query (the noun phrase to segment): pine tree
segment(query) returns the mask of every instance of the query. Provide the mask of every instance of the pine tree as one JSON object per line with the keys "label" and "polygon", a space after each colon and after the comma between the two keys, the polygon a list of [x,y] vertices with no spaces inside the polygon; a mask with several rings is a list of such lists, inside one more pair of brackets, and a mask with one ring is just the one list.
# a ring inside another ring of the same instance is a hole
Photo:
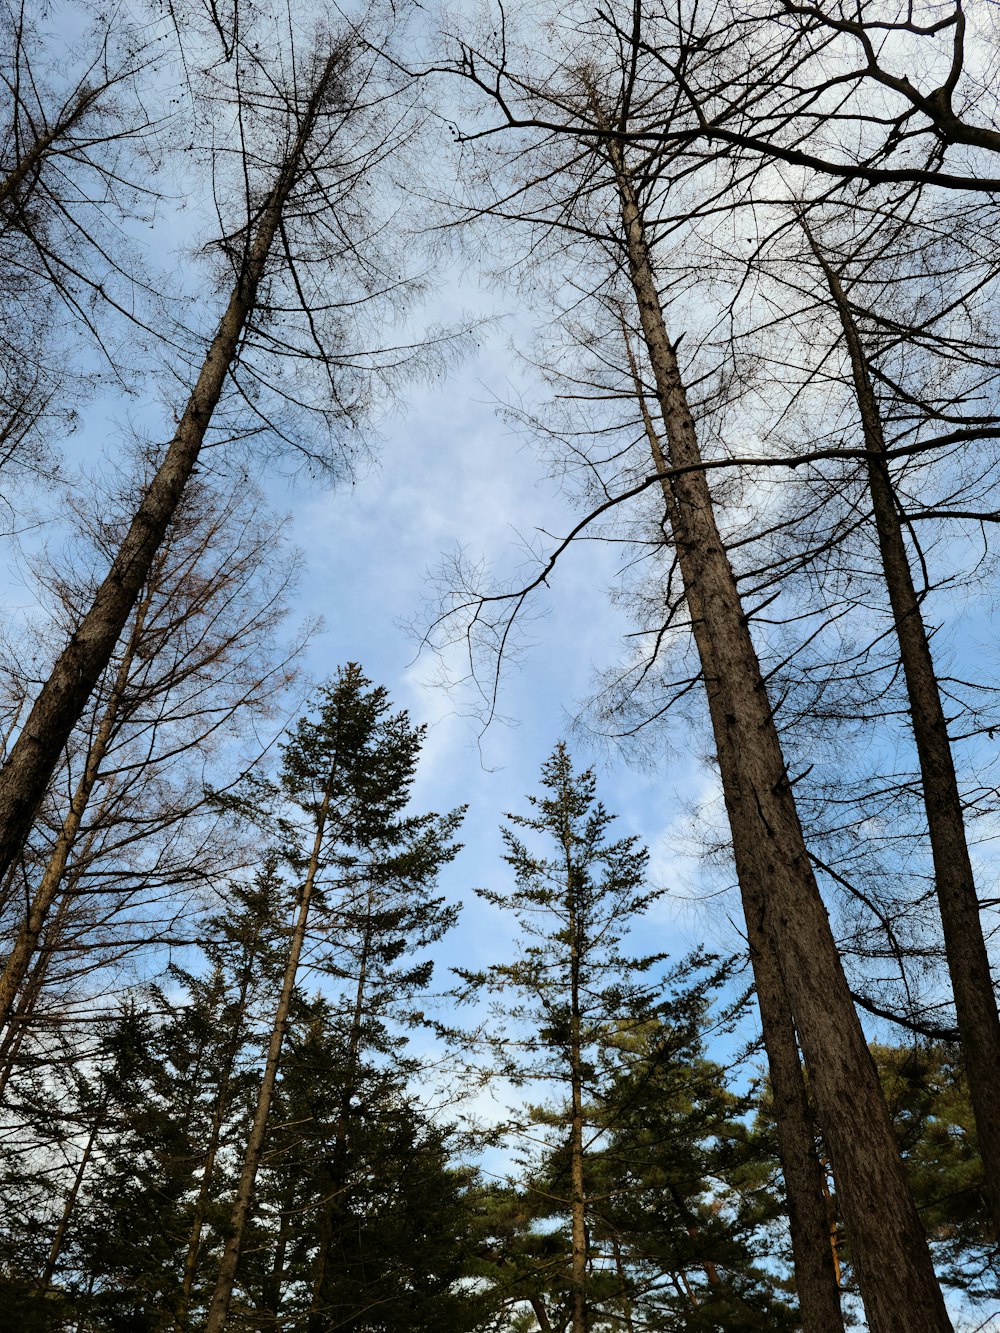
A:
{"label": "pine tree", "polygon": [[[661,1287],[665,1274],[696,1266],[690,1220],[706,1209],[708,1145],[735,1116],[716,1069],[702,1057],[701,1032],[713,991],[722,977],[713,960],[696,955],[669,969],[665,953],[634,956],[628,940],[663,891],[646,887],[647,853],[634,837],[609,838],[613,818],[597,800],[594,773],[576,771],[562,743],[542,767],[542,796],[530,797],[531,815],[509,815],[503,837],[516,882],[512,891],[477,890],[486,901],[513,912],[524,940],[516,961],[461,972],[464,999],[491,997],[490,1015],[482,1034],[499,1073],[522,1085],[539,1082],[556,1090],[551,1100],[530,1106],[512,1123],[521,1142],[520,1221],[509,1233],[506,1256],[500,1249],[497,1282],[507,1273],[530,1303],[540,1325],[580,1332],[629,1323],[642,1265],[657,1272],[651,1287]],[[725,1285],[733,1307],[741,1309],[740,1285],[765,1293],[758,1303],[781,1323],[782,1307],[771,1302],[764,1274],[755,1274],[744,1242],[720,1248],[717,1267],[738,1250],[740,1282]],[[628,1224],[641,1170],[660,1181],[649,1193],[672,1186],[676,1204]],[[701,1170],[656,1158],[657,1130],[679,1139]],[[653,1300],[646,1308],[655,1321],[665,1313]],[[644,1071],[633,1069],[642,1048],[648,1057]],[[645,1113],[652,1123],[645,1142],[641,1130]]]}
{"label": "pine tree", "polygon": [[390,1057],[400,1042],[388,1024],[411,1011],[414,997],[430,978],[430,963],[407,958],[441,936],[455,916],[433,892],[439,868],[458,853],[453,838],[464,812],[416,815],[406,813],[425,728],[412,725],[405,711],[393,713],[386,689],[373,686],[356,663],[347,665],[320,693],[315,717],[302,719],[284,747],[279,786],[256,782],[237,804],[247,811],[270,805],[263,815],[298,886],[284,974],[275,1006],[265,1064],[206,1328],[211,1333],[224,1328],[237,1282],[240,1253],[248,1230],[281,1067],[283,1042],[293,1015],[300,963],[339,980],[343,1005],[343,1078],[335,1129],[324,1167],[327,1177],[309,1307],[315,1325],[331,1300],[328,1258],[344,1200],[347,1146],[364,1050]]}
{"label": "pine tree", "polygon": [[154,986],[130,1004],[113,1026],[106,1047],[112,1063],[106,1078],[109,1115],[72,1265],[90,1275],[87,1310],[99,1328],[188,1328],[189,1309],[196,1308],[218,1262],[219,1211],[233,1182],[221,1161],[229,1144],[245,1133],[249,1102],[256,1089],[255,1049],[259,1035],[259,1008],[281,966],[280,915],[287,887],[268,864],[252,883],[229,886],[222,910],[204,922],[201,949],[204,967],[196,972],[173,964],[168,971],[169,988]]}

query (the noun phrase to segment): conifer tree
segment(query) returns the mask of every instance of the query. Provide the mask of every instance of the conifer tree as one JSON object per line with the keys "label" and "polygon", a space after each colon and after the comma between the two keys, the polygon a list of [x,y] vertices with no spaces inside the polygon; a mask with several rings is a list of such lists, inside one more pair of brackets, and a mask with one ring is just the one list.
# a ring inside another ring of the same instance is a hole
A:
{"label": "conifer tree", "polygon": [[[425,729],[413,725],[405,712],[392,713],[386,689],[374,686],[352,662],[321,691],[315,718],[302,718],[284,748],[279,788],[254,783],[253,804],[271,798],[273,834],[280,837],[283,858],[298,884],[283,979],[275,1006],[266,1058],[206,1330],[215,1333],[225,1327],[251,1212],[301,961],[347,980],[353,991],[343,1051],[347,1071],[330,1165],[327,1220],[342,1200],[339,1180],[354,1087],[352,1081],[365,1040],[373,1042],[386,1016],[429,980],[428,965],[399,962],[407,948],[421,947],[443,932],[454,915],[430,894],[440,867],[458,852],[452,839],[463,813],[412,815],[405,813]],[[329,1285],[325,1272],[329,1223],[321,1236],[311,1305],[318,1319]],[[382,1048],[394,1043],[382,1036]]]}
{"label": "conifer tree", "polygon": [[262,1170],[258,1178],[259,1207],[255,1228],[239,1273],[246,1305],[263,1311],[279,1327],[388,1333],[457,1333],[478,1328],[489,1294],[467,1279],[476,1271],[476,1173],[453,1161],[455,1145],[449,1127],[435,1124],[419,1102],[419,1072],[414,1063],[364,1050],[352,1056],[348,1018],[334,1002],[319,997],[299,1007],[290,1024]]}
{"label": "conifer tree", "polygon": [[[684,1086],[708,1124],[708,1103],[722,1097],[717,1073],[701,1060],[701,1028],[720,970],[697,954],[669,970],[664,952],[635,956],[628,939],[664,891],[646,886],[647,853],[634,837],[609,838],[613,818],[597,800],[594,773],[575,771],[566,746],[560,743],[542,768],[542,795],[530,797],[531,815],[509,815],[503,837],[515,880],[513,891],[476,890],[488,902],[513,912],[524,940],[515,962],[491,964],[479,971],[460,970],[464,999],[491,998],[490,1015],[481,1034],[499,1073],[521,1085],[539,1082],[557,1089],[553,1100],[531,1106],[511,1123],[521,1143],[523,1214],[521,1267],[530,1267],[530,1246],[536,1249],[535,1284],[521,1283],[540,1324],[582,1333],[627,1322],[630,1295],[635,1293],[633,1241],[613,1219],[625,1217],[637,1185],[630,1172],[638,1139],[615,1160],[608,1139],[624,1144],[629,1124],[635,1136],[640,1116],[631,1108],[654,1073],[663,1099],[671,1079]],[[699,1206],[705,1176],[692,1180],[688,1166],[674,1176],[660,1163],[686,1220]],[[690,1236],[664,1260],[672,1244],[661,1217],[650,1224],[659,1235],[657,1285],[671,1265],[693,1264]],[[628,1082],[623,1053],[645,1041],[656,1051],[646,1071]],[[695,1153],[708,1151],[679,1112],[671,1125]],[[764,1298],[763,1305],[779,1328],[784,1311]],[[706,1141],[727,1118],[717,1112],[713,1129],[702,1129]],[[741,1280],[753,1268],[743,1248]],[[741,1308],[738,1285],[726,1293]],[[662,1104],[656,1110],[661,1122],[669,1113]],[[539,1248],[538,1226],[548,1238]],[[757,1274],[757,1288],[769,1285]]]}
{"label": "conifer tree", "polygon": [[98,1327],[117,1327],[124,1321],[136,1329],[188,1328],[188,1314],[214,1276],[218,1248],[206,1242],[206,1229],[214,1225],[213,1241],[217,1240],[220,1210],[233,1182],[223,1163],[227,1148],[244,1134],[256,1082],[255,1059],[261,1002],[268,997],[282,965],[281,912],[286,886],[269,865],[251,883],[230,885],[223,898],[224,909],[202,923],[202,969],[168,968],[169,988],[154,986],[126,1009],[113,1027],[106,1046],[112,1061],[106,1078],[109,1110],[84,1216],[74,1228],[80,1232],[70,1263],[90,1276],[86,1309]]}

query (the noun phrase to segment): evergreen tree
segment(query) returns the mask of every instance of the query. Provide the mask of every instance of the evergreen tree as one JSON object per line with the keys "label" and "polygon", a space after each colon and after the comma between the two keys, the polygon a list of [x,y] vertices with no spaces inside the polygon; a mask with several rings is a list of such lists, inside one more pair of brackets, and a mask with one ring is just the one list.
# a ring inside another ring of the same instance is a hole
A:
{"label": "evergreen tree", "polygon": [[[290,1025],[259,1188],[258,1224],[241,1268],[240,1281],[246,1307],[258,1312],[259,1326],[371,1333],[460,1332],[480,1327],[485,1295],[467,1279],[475,1273],[476,1194],[474,1172],[453,1164],[451,1132],[433,1122],[414,1097],[409,1062],[350,1052],[349,1031],[334,1005],[319,996],[297,1014]],[[258,1326],[247,1312],[248,1326]]]}
{"label": "evergreen tree", "polygon": [[340,1301],[329,1261],[346,1205],[348,1145],[360,1087],[363,1053],[392,1061],[403,1040],[398,1025],[418,1021],[414,997],[430,981],[431,965],[418,954],[448,928],[456,914],[434,892],[438,871],[459,849],[452,839],[464,813],[414,815],[406,812],[425,728],[413,726],[404,710],[393,714],[386,689],[373,686],[357,664],[348,664],[320,694],[315,717],[302,719],[284,747],[279,786],[258,782],[236,803],[256,810],[279,842],[282,857],[299,884],[283,979],[275,1006],[265,1065],[206,1329],[211,1333],[225,1326],[238,1280],[239,1257],[247,1235],[281,1067],[283,1042],[295,1013],[297,976],[301,963],[328,977],[338,995],[342,1062],[337,1110],[318,1166],[323,1179],[318,1210],[321,1218],[310,1284],[309,1321],[312,1329],[328,1325],[326,1312]]}
{"label": "evergreen tree", "polygon": [[[755,1085],[741,1096],[726,1087],[725,1070],[703,1052],[709,989],[696,979],[691,989],[672,996],[654,1022],[618,1036],[607,1056],[614,1071],[606,1096],[594,1118],[608,1127],[603,1148],[595,1154],[594,1171],[604,1183],[603,1201],[596,1210],[595,1233],[622,1280],[625,1317],[636,1326],[749,1333],[800,1327],[799,1320],[775,1271],[774,1260],[783,1250],[784,1211],[774,1143],[763,1144],[749,1120],[760,1095]],[[678,980],[688,984],[683,967]]]}
{"label": "evergreen tree", "polygon": [[[520,1083],[555,1089],[550,1100],[530,1106],[511,1126],[520,1142],[522,1216],[509,1232],[506,1267],[542,1327],[586,1331],[628,1325],[637,1295],[646,1301],[646,1317],[680,1319],[696,1307],[689,1297],[680,1304],[660,1299],[664,1281],[698,1264],[691,1230],[712,1208],[708,1195],[710,1144],[735,1117],[734,1105],[720,1086],[720,1070],[704,1061],[701,1036],[711,995],[722,975],[711,959],[696,955],[670,970],[664,953],[635,956],[628,940],[663,891],[646,887],[647,854],[634,837],[609,838],[613,818],[597,800],[593,771],[576,772],[562,743],[542,767],[542,796],[530,797],[531,815],[509,815],[503,837],[515,880],[513,891],[477,890],[486,901],[513,912],[524,942],[515,961],[462,972],[464,999],[491,997],[490,1016],[480,1034],[494,1057],[494,1071]],[[766,1275],[754,1273],[744,1241],[719,1249],[717,1267],[738,1250],[738,1281],[725,1280],[731,1308],[741,1308],[740,1288],[768,1289]],[[781,1311],[765,1293],[760,1306],[780,1322],[754,1327],[780,1327]],[[672,1142],[673,1158],[660,1149],[661,1137]],[[538,851],[520,836],[522,829],[542,846]],[[647,1135],[643,1116],[655,1107]]]}
{"label": "evergreen tree", "polygon": [[215,1225],[211,1241],[217,1242],[220,1208],[233,1179],[223,1164],[227,1150],[245,1134],[249,1100],[256,1088],[255,1056],[259,1038],[259,1008],[281,966],[279,924],[286,888],[270,864],[251,884],[230,886],[223,911],[206,921],[201,949],[207,967],[198,973],[173,964],[169,969],[170,991],[155,985],[124,1012],[112,1028],[107,1046],[112,1065],[106,1077],[109,1119],[73,1264],[91,1275],[86,1308],[98,1328],[144,1330],[196,1326],[187,1319],[219,1262],[215,1243],[206,1244],[206,1228]]}

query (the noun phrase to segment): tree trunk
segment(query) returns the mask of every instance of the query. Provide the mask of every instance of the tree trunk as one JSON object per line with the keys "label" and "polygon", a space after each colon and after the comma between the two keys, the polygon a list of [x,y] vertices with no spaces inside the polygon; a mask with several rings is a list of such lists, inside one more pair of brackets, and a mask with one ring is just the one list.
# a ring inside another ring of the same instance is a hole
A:
{"label": "tree trunk", "polygon": [[868,456],[867,473],[886,585],[896,628],[919,764],[945,947],[963,1055],[994,1228],[1000,1236],[1000,1021],[966,834],[962,801],[936,672],[905,543],[892,480],[884,457],[885,443],[880,414],[859,332],[840,278],[827,261],[803,222],[811,247],[824,272],[845,336]]}
{"label": "tree trunk", "polygon": [[181,1295],[176,1318],[176,1327],[183,1333],[197,1269],[203,1227],[207,1213],[216,1161],[221,1141],[222,1129],[229,1106],[229,1090],[242,1035],[241,1025],[246,1015],[247,997],[255,954],[253,950],[245,961],[240,980],[235,1020],[231,1040],[227,1046],[211,1120],[208,1143],[206,1149],[185,1259]]}
{"label": "tree trunk", "polygon": [[86,763],[36,893],[32,899],[26,917],[0,978],[0,1028],[6,1026],[12,1006],[37,948],[39,938],[48,913],[63,887],[66,869],[119,718],[120,710],[149,608],[151,594],[149,588],[138,606],[126,646],[117,670],[107,704],[88,752]]}
{"label": "tree trunk", "polygon": [[571,1333],[588,1333],[588,1314],[586,1295],[587,1267],[587,1204],[585,1191],[583,1130],[584,1124],[583,1101],[580,972],[582,964],[578,907],[579,882],[573,863],[568,839],[564,834],[563,843],[565,858],[567,931],[570,953],[569,961],[570,1021],[569,1070],[571,1095],[570,1147],[571,1224]]}
{"label": "tree trunk", "polygon": [[571,1161],[572,1315],[572,1333],[587,1333],[588,1319],[586,1296],[587,1264],[587,1226],[584,1169],[583,1122],[578,979],[574,965],[571,1021],[572,1105],[570,1156]]}
{"label": "tree trunk", "polygon": [[26,199],[39,175],[46,157],[56,142],[70,131],[74,126],[95,104],[100,96],[106,89],[102,87],[89,88],[85,86],[80,88],[70,107],[56,121],[51,127],[38,135],[14,167],[0,182],[0,213],[13,218],[24,206]]}
{"label": "tree trunk", "polygon": [[329,1175],[329,1200],[325,1208],[317,1257],[309,1325],[310,1333],[322,1333],[331,1304],[330,1255],[336,1231],[338,1217],[343,1215],[346,1183],[347,1142],[352,1102],[356,1089],[358,1064],[361,1044],[361,1030],[373,928],[372,918],[373,890],[368,888],[368,911],[362,943],[357,984],[348,1045],[347,1069]]}
{"label": "tree trunk", "polygon": [[206,433],[253,310],[285,204],[303,168],[303,157],[339,60],[337,52],[328,57],[307,104],[294,141],[259,214],[252,241],[244,253],[228,303],[170,445],[147,490],[107,574],[82,620],[54,665],[0,773],[0,877],[21,850],[59,758],[113,650],[150,571],[157,550],[175,514],[187,482],[195,468]]}
{"label": "tree trunk", "polygon": [[872,1333],[937,1333],[951,1329],[922,1228],[905,1179],[878,1077],[852,1002],[826,912],[809,859],[764,682],[731,567],[720,536],[688,402],[664,320],[635,190],[616,141],[607,144],[619,191],[628,266],[666,433],[671,467],[693,469],[672,477],[670,514],[681,572],[691,607],[694,637],[706,669],[710,710],[745,911],[752,929],[767,939],[778,962],[792,1016],[812,1076],[820,1122],[833,1159],[864,1301]]}
{"label": "tree trunk", "polygon": [[48,1289],[55,1272],[69,1225],[103,1119],[104,1099],[102,1094],[99,1100],[92,1126],[73,1180],[40,1280],[40,1287],[43,1292]]}
{"label": "tree trunk", "polygon": [[[45,933],[35,957],[30,974],[21,988],[8,1015],[6,1027],[0,1040],[0,1102],[15,1070],[21,1049],[28,1034],[38,1001],[42,993],[54,949],[59,939],[69,907],[70,895],[64,895],[60,900],[58,909],[46,924]],[[76,877],[77,867],[75,867],[70,882]]]}
{"label": "tree trunk", "polygon": [[294,1193],[293,1188],[288,1188],[283,1198],[284,1207],[280,1213],[279,1226],[267,1288],[265,1300],[268,1314],[272,1316],[269,1326],[278,1329],[281,1322],[279,1318],[284,1280],[286,1255],[288,1242],[293,1233]]}
{"label": "tree trunk", "polygon": [[248,1220],[272,1102],[283,1040],[289,1017],[299,960],[305,936],[311,899],[319,864],[323,836],[329,810],[329,786],[318,813],[315,837],[306,875],[298,900],[298,907],[289,945],[289,952],[269,1044],[257,1105],[246,1148],[243,1167],[230,1220],[229,1233],[224,1248],[215,1289],[205,1324],[205,1333],[222,1333],[227,1321],[239,1257]]}
{"label": "tree trunk", "polygon": [[[838,1284],[828,1244],[828,1218],[823,1189],[823,1173],[816,1150],[813,1125],[791,1010],[776,951],[769,936],[760,926],[763,896],[760,882],[751,877],[753,869],[737,857],[737,873],[744,903],[752,901],[755,907],[746,913],[747,935],[776,1118],[778,1152],[784,1180],[797,1292],[804,1329],[809,1333],[845,1333]],[[627,354],[655,469],[663,477],[661,485],[668,512],[673,516],[676,504],[667,472],[668,464],[646,405],[637,366],[622,322]],[[704,679],[710,697],[718,692],[721,674],[711,658],[711,643],[706,640],[701,655]],[[688,603],[692,621],[702,619],[696,589],[688,589]]]}

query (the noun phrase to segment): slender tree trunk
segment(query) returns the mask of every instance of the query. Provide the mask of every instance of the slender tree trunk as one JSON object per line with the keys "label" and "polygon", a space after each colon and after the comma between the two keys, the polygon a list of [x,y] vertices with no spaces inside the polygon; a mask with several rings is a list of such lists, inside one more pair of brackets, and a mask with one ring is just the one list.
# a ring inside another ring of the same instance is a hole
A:
{"label": "slender tree trunk", "polygon": [[59,758],[113,650],[150,571],[157,550],[177,510],[251,316],[288,197],[303,169],[306,149],[339,61],[336,51],[327,60],[306,105],[293,144],[262,207],[249,245],[243,256],[229,300],[173,438],[139,506],[128,531],[92,603],[54,665],[0,773],[0,876],[20,852]]}
{"label": "slender tree trunk", "polygon": [[0,1041],[0,1101],[15,1069],[21,1049],[28,1034],[37,1003],[42,993],[54,949],[59,939],[70,904],[70,894],[60,898],[58,909],[46,924],[45,932],[28,977],[8,1015],[7,1023]]}
{"label": "slender tree trunk", "polygon": [[571,1261],[572,1333],[587,1333],[589,1319],[586,1296],[587,1270],[587,1204],[585,1191],[583,1134],[584,1130],[580,976],[582,961],[579,942],[581,934],[579,918],[579,882],[571,857],[569,843],[566,839],[564,846],[566,861],[566,895],[568,934],[570,947],[570,1074],[571,1096],[570,1151],[571,1215]]}
{"label": "slender tree trunk", "polygon": [[[747,935],[775,1112],[779,1155],[784,1180],[798,1299],[806,1333],[843,1333],[844,1327],[837,1279],[827,1243],[828,1217],[823,1191],[823,1175],[815,1144],[814,1129],[791,1010],[774,945],[760,924],[763,913],[761,884],[751,876],[754,868],[737,858],[737,871],[744,903],[753,902],[755,907],[746,913]],[[625,345],[655,469],[663,478],[661,486],[672,525],[676,531],[675,499],[666,473],[668,464],[647,407],[637,367],[623,322]],[[704,679],[710,698],[718,692],[722,675],[711,656],[711,642],[700,646]],[[703,619],[696,588],[687,592],[692,621]]]}
{"label": "slender tree trunk", "polygon": [[297,913],[290,940],[289,952],[272,1030],[256,1109],[249,1136],[216,1285],[207,1317],[204,1333],[222,1333],[227,1321],[238,1263],[248,1220],[272,1102],[283,1041],[288,1022],[300,955],[305,937],[311,899],[319,866],[322,843],[330,805],[329,785],[318,813],[314,842],[304,882],[299,896]]}
{"label": "slender tree trunk", "polygon": [[181,1294],[175,1322],[179,1333],[183,1333],[196,1274],[201,1244],[201,1236],[207,1214],[216,1161],[221,1141],[222,1129],[229,1106],[229,1090],[242,1035],[242,1023],[245,1017],[251,970],[255,955],[254,949],[246,960],[241,974],[233,1033],[226,1050],[210,1126],[209,1134],[186,1253]]}
{"label": "slender tree trunk", "polygon": [[827,1183],[826,1162],[820,1162],[823,1168],[823,1191],[827,1206],[829,1240],[834,1271],[838,1287],[840,1287],[842,1278],[842,1272],[839,1253],[838,1226],[836,1204]]}
{"label": "slender tree trunk", "polygon": [[684,1270],[681,1270],[678,1275],[679,1281],[692,1307],[698,1308],[699,1303]]}
{"label": "slender tree trunk", "polygon": [[82,87],[69,107],[48,130],[38,134],[12,170],[0,182],[0,214],[14,215],[24,207],[25,202],[40,174],[46,158],[55,143],[68,133],[96,102],[104,89],[96,87]]}
{"label": "slender tree trunk", "polygon": [[267,1284],[266,1307],[272,1318],[271,1324],[275,1329],[280,1326],[279,1320],[288,1241],[293,1232],[292,1221],[292,1214],[294,1206],[294,1190],[290,1184],[283,1198],[284,1207],[280,1214],[279,1228],[274,1250],[270,1276]]}
{"label": "slender tree trunk", "polygon": [[885,443],[881,418],[860,335],[839,275],[829,264],[803,222],[810,245],[823,270],[844,331],[868,457],[867,472],[884,574],[897,634],[919,764],[945,948],[988,1197],[996,1232],[1000,1235],[1000,1021],[965,827],[963,808],[939,686],[902,529],[892,479],[884,457]]}
{"label": "slender tree trunk", "polygon": [[103,1123],[104,1099],[102,1094],[99,1100],[93,1123],[60,1218],[40,1280],[40,1287],[43,1292],[49,1288],[56,1269],[68,1228],[93,1151],[97,1137]]}
{"label": "slender tree trunk", "polygon": [[717,525],[691,414],[672,343],[667,334],[636,193],[616,140],[606,146],[617,176],[629,271],[664,423],[671,467],[693,469],[673,477],[670,515],[698,648],[717,685],[709,690],[709,704],[746,916],[769,942],[779,966],[798,1037],[811,1072],[821,1126],[831,1150],[865,1306],[873,1333],[938,1333],[952,1328],[930,1260],[926,1238],[907,1186],[877,1074],[859,1022],[808,854],[766,689],[733,574]]}
{"label": "slender tree trunk", "polygon": [[37,948],[39,937],[50,909],[64,887],[66,869],[111,741],[118,725],[121,707],[148,612],[152,592],[148,589],[137,609],[127,643],[112,684],[107,704],[88,752],[86,763],[39,885],[0,978],[0,1028],[6,1026],[12,1006]]}
{"label": "slender tree trunk", "polygon": [[325,1314],[329,1312],[332,1299],[330,1268],[330,1257],[338,1220],[343,1214],[346,1183],[346,1164],[351,1103],[356,1091],[364,1003],[372,938],[373,889],[369,888],[367,910],[348,1046],[347,1070],[329,1176],[330,1197],[325,1208],[319,1249],[317,1255],[309,1328],[317,1333],[322,1333]]}

